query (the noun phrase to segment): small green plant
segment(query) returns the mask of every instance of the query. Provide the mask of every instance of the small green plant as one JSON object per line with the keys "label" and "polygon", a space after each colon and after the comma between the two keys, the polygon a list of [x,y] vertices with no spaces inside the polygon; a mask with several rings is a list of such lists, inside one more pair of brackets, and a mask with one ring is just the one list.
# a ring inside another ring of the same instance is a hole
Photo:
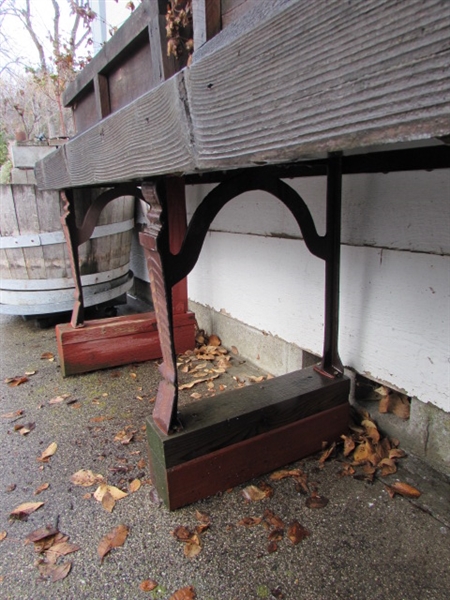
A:
{"label": "small green plant", "polygon": [[11,170],[12,168],[12,164],[10,160],[6,160],[0,168],[0,184],[8,184],[10,181]]}
{"label": "small green plant", "polygon": [[8,160],[9,156],[8,155],[8,145],[6,137],[4,132],[0,130],[0,166],[4,165]]}

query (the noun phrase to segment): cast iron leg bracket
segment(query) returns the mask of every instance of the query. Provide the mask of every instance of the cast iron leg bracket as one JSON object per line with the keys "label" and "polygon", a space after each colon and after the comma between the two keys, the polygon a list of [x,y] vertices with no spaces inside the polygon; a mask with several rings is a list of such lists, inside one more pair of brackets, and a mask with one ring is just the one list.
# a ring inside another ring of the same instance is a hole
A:
{"label": "cast iron leg bracket", "polygon": [[150,227],[140,234],[140,242],[146,251],[152,295],[157,319],[163,356],[163,363],[160,368],[163,379],[159,387],[153,415],[153,420],[163,433],[167,434],[177,429],[177,375],[172,322],[171,289],[179,281],[188,275],[196,263],[208,230],[215,217],[228,201],[241,194],[253,190],[261,190],[273,194],[291,211],[301,230],[305,242],[311,253],[325,261],[325,324],[323,360],[318,372],[331,379],[343,375],[343,368],[338,352],[339,265],[340,257],[341,155],[330,155],[328,163],[327,190],[327,231],[323,237],[318,234],[309,209],[299,194],[288,185],[274,176],[249,171],[230,178],[219,185],[206,196],[195,212],[190,222],[180,252],[175,255],[170,252],[167,225],[167,199],[159,196],[156,184],[142,186],[143,198],[152,206],[149,213]]}

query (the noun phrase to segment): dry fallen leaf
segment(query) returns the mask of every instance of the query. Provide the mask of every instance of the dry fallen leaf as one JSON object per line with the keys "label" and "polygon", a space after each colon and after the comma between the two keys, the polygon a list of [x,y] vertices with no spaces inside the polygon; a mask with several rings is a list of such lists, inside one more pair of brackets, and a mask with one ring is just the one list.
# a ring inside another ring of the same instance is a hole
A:
{"label": "dry fallen leaf", "polygon": [[37,495],[44,491],[48,489],[50,485],[49,483],[43,483],[34,491],[34,495]]}
{"label": "dry fallen leaf", "polygon": [[153,580],[149,579],[141,582],[139,586],[140,590],[146,592],[151,591],[157,587],[158,587],[158,583]]}
{"label": "dry fallen leaf", "polygon": [[409,419],[410,415],[410,403],[408,398],[406,395],[390,390],[384,386],[382,386],[374,390],[381,395],[381,398],[378,407],[379,413],[391,413],[403,419]]}
{"label": "dry fallen leaf", "polygon": [[16,387],[20,385],[29,381],[28,377],[22,376],[18,376],[16,377],[4,379],[5,383],[10,387]]}
{"label": "dry fallen leaf", "polygon": [[21,504],[14,509],[10,514],[10,518],[23,519],[44,505],[44,502],[27,502]]}
{"label": "dry fallen leaf", "polygon": [[416,488],[406,483],[402,482],[397,482],[385,487],[392,498],[396,494],[398,494],[408,498],[418,498],[421,496],[421,492]]}
{"label": "dry fallen leaf", "polygon": [[46,360],[53,361],[54,359],[55,358],[53,353],[49,352],[46,352],[42,354],[40,358],[43,360]]}
{"label": "dry fallen leaf", "polygon": [[107,511],[111,513],[114,508],[116,501],[109,491],[107,491],[103,496],[101,502],[103,508]]}
{"label": "dry fallen leaf", "polygon": [[372,420],[368,419],[363,419],[365,420],[362,420],[361,424],[364,428],[367,436],[374,444],[378,444],[380,440],[380,433],[379,433],[376,425]]}
{"label": "dry fallen leaf", "polygon": [[183,526],[177,526],[171,533],[171,535],[177,539],[179,541],[187,541],[190,537],[192,535],[190,530],[187,527]]}
{"label": "dry fallen leaf", "polygon": [[389,396],[390,399],[389,404],[389,412],[390,412],[403,419],[409,419],[410,415],[410,403],[408,397],[405,395],[397,393],[394,393]]}
{"label": "dry fallen leaf", "polygon": [[279,481],[285,478],[292,477],[298,477],[302,475],[304,473],[299,469],[293,469],[291,470],[281,470],[271,473],[270,478],[271,480],[275,481]]}
{"label": "dry fallen leaf", "polygon": [[381,460],[377,466],[381,469],[380,473],[382,477],[385,477],[391,474],[393,474],[397,472],[397,467],[395,461],[391,459],[386,458]]}
{"label": "dry fallen leaf", "polygon": [[14,431],[16,431],[22,435],[24,436],[26,435],[35,429],[35,423],[30,423],[26,424],[16,424],[14,427]]}
{"label": "dry fallen leaf", "polygon": [[20,409],[13,412],[6,413],[2,415],[1,414],[1,418],[9,419],[12,418],[16,418],[24,415],[24,410],[22,409]]}
{"label": "dry fallen leaf", "polygon": [[341,437],[344,441],[344,456],[346,457],[354,450],[356,445],[355,442],[351,436],[342,435]]}
{"label": "dry fallen leaf", "polygon": [[270,532],[268,537],[269,541],[281,541],[283,538],[284,534],[284,530],[282,529],[275,529]]}
{"label": "dry fallen leaf", "polygon": [[53,442],[43,451],[41,455],[37,460],[41,462],[48,462],[49,458],[54,455],[57,449],[57,443]]}
{"label": "dry fallen leaf", "polygon": [[252,527],[258,525],[262,522],[262,517],[244,517],[244,518],[240,520],[237,524],[241,526],[250,527]]}
{"label": "dry fallen leaf", "polygon": [[70,397],[70,394],[66,393],[68,394],[63,394],[59,396],[53,398],[49,400],[49,404],[54,405],[52,404],[57,404],[62,402],[66,399]]}
{"label": "dry fallen leaf", "polygon": [[281,529],[281,530],[285,528],[285,525],[281,518],[274,514],[271,510],[267,509],[264,512],[263,517],[264,521],[270,526],[276,529]]}
{"label": "dry fallen leaf", "polygon": [[308,498],[307,499],[305,503],[308,508],[317,509],[324,508],[328,503],[328,499],[322,496],[318,496],[317,492],[312,492],[312,495]]}
{"label": "dry fallen leaf", "polygon": [[221,345],[221,341],[219,337],[217,335],[213,334],[209,336],[208,341],[208,345],[217,347]]}
{"label": "dry fallen leaf", "polygon": [[299,522],[295,520],[289,525],[287,534],[290,541],[295,545],[310,535],[309,531],[302,526]]}
{"label": "dry fallen leaf", "polygon": [[358,445],[354,452],[353,456],[354,464],[361,464],[369,462],[375,465],[377,461],[376,457],[376,453],[372,444],[369,439],[365,439],[362,443]]}
{"label": "dry fallen leaf", "polygon": [[193,380],[193,381],[183,384],[179,386],[179,390],[190,389],[194,386],[199,384],[202,383],[210,381],[219,377],[219,373],[215,375],[211,375],[207,377]]}
{"label": "dry fallen leaf", "polygon": [[25,539],[27,543],[33,543],[38,542],[42,540],[51,536],[55,536],[58,532],[56,528],[50,525],[47,525],[31,532]]}
{"label": "dry fallen leaf", "polygon": [[346,476],[351,476],[355,474],[355,470],[352,466],[352,465],[348,463],[344,463],[344,464],[339,474],[341,477]]}
{"label": "dry fallen leaf", "polygon": [[100,474],[94,474],[91,470],[87,470],[81,469],[72,475],[70,479],[73,484],[79,486],[88,487],[100,483],[104,483],[104,477]]}
{"label": "dry fallen leaf", "polygon": [[135,480],[131,481],[128,488],[130,493],[133,493],[139,490],[141,486],[141,481],[138,479],[133,479]]}
{"label": "dry fallen leaf", "polygon": [[116,501],[121,499],[129,495],[116,487],[105,483],[101,483],[97,489],[94,494],[94,498],[99,502],[102,502],[104,495],[108,494]]}
{"label": "dry fallen leaf", "polygon": [[192,586],[188,586],[177,591],[173,594],[172,594],[168,600],[195,600],[196,596],[196,594],[195,590]]}
{"label": "dry fallen leaf", "polygon": [[119,442],[125,445],[129,444],[133,438],[135,433],[136,433],[136,430],[132,430],[127,428],[123,430],[119,432],[118,432],[114,438],[114,441]]}
{"label": "dry fallen leaf", "polygon": [[0,531],[0,542],[4,540],[7,536],[7,532],[5,531]]}
{"label": "dry fallen leaf", "polygon": [[113,548],[119,547],[123,545],[128,535],[129,531],[128,527],[122,524],[120,524],[110,532],[101,539],[98,548],[98,554],[102,563],[105,555]]}
{"label": "dry fallen leaf", "polygon": [[96,416],[98,417],[94,417],[90,418],[90,422],[97,423],[103,422],[103,421],[107,420],[111,420],[111,417],[103,416]]}
{"label": "dry fallen leaf", "polygon": [[38,568],[42,578],[47,578],[54,582],[64,579],[70,571],[72,566],[72,562],[67,562],[60,565],[53,564],[49,563],[42,563],[38,565]]}
{"label": "dry fallen leaf", "polygon": [[60,557],[80,550],[80,546],[71,543],[67,541],[61,541],[53,544],[45,553],[46,561],[54,565]]}
{"label": "dry fallen leaf", "polygon": [[326,461],[331,455],[335,449],[336,447],[336,443],[334,442],[324,451],[319,459],[319,464],[323,466]]}
{"label": "dry fallen leaf", "polygon": [[209,515],[198,510],[195,511],[195,516],[197,520],[198,521],[203,524],[209,525],[211,523],[211,519]]}
{"label": "dry fallen leaf", "polygon": [[253,383],[260,383],[265,380],[265,376],[261,375],[262,376],[248,376],[249,381],[250,381]]}
{"label": "dry fallen leaf", "polygon": [[184,550],[184,555],[188,558],[193,558],[199,554],[202,550],[199,536],[196,534],[194,534],[185,542],[183,550]]}
{"label": "dry fallen leaf", "polygon": [[246,501],[257,501],[262,500],[266,498],[271,494],[272,488],[271,487],[269,492],[267,489],[262,489],[254,485],[249,485],[242,490],[242,494]]}

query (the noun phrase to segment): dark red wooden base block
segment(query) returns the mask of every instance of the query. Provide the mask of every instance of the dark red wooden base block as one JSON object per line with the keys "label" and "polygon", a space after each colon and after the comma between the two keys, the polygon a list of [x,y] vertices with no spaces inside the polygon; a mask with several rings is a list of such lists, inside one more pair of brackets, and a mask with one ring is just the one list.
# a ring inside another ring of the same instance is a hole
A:
{"label": "dark red wooden base block", "polygon": [[[56,325],[56,333],[59,358],[63,376],[72,375],[131,363],[157,359],[161,357],[161,351],[155,315],[151,312],[127,316],[86,321],[84,327],[75,329],[69,324]],[[196,326],[194,313],[188,312],[174,315],[174,332],[176,353],[182,353],[195,347],[195,332]]]}
{"label": "dark red wooden base block", "polygon": [[[160,496],[168,508],[173,510],[230,488],[318,451],[322,448],[322,443],[338,440],[348,429],[349,407],[348,401],[349,381],[346,377],[334,380],[327,379],[317,374],[311,376],[312,368],[288,375],[300,377],[304,374],[308,389],[303,393],[308,402],[302,403],[302,394],[297,394],[295,399],[289,398],[284,376],[270,381],[270,391],[260,388],[262,407],[258,410],[251,406],[247,412],[243,406],[238,414],[233,418],[225,413],[233,410],[232,397],[238,395],[240,403],[245,401],[243,396],[246,391],[254,393],[258,388],[254,386],[226,393],[209,400],[209,405],[197,403],[190,406],[191,411],[197,410],[198,424],[173,435],[166,436],[160,431],[151,417],[147,422],[147,432],[150,449],[150,467],[152,480]],[[292,412],[292,400],[304,408]],[[281,379],[280,394],[276,393],[277,379]],[[193,453],[185,449],[195,449],[195,458],[185,459]],[[328,398],[325,404],[320,402],[320,396]],[[235,426],[239,421],[242,425],[241,430]],[[274,417],[272,421],[267,419],[270,414]],[[266,401],[268,396],[272,397],[271,402]]]}

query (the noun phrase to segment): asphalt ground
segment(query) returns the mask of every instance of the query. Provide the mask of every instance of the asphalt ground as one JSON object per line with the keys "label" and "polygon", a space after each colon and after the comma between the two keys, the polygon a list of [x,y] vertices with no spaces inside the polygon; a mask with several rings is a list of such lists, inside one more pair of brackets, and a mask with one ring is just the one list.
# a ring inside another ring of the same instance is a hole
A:
{"label": "asphalt ground", "polygon": [[[447,480],[413,457],[401,458],[399,471],[383,481],[376,477],[373,483],[341,475],[343,456],[332,457],[321,466],[318,455],[288,466],[302,470],[310,487],[329,500],[325,508],[308,508],[307,499],[292,477],[273,482],[268,475],[171,513],[158,500],[149,478],[144,423],[151,410],[159,378],[156,361],[64,378],[60,374],[54,329],[39,329],[18,317],[0,316],[1,367],[0,432],[1,439],[0,506],[0,598],[10,600],[90,599],[168,599],[181,590],[176,598],[197,598],[201,600],[246,600],[280,598],[292,600],[446,600],[450,593],[450,487]],[[64,578],[53,582],[39,565],[43,557],[26,537],[43,526],[53,526],[80,549],[57,559],[57,565],[71,570]],[[98,486],[84,487],[72,484],[71,477],[82,468],[103,476],[108,484],[129,492],[109,513],[93,495]],[[200,551],[192,558],[185,556],[185,544],[171,533],[182,525],[192,532],[207,519],[210,525],[198,535]],[[215,386],[237,384],[256,372],[244,361],[234,358],[235,367],[214,382]],[[129,531],[123,544],[113,548],[100,560],[98,549],[101,539],[121,524]],[[399,480],[413,485],[423,493],[418,499],[389,495],[385,485]],[[241,492],[250,483],[261,487],[261,482],[271,485],[274,494],[258,501],[247,501]],[[11,514],[21,503],[44,502],[25,519],[11,518]],[[288,526],[296,521],[310,533],[296,545],[289,540]],[[283,521],[286,530],[274,534],[269,522],[271,513]],[[34,372],[25,383],[12,387],[3,381]],[[37,460],[55,442],[57,451],[44,462]],[[264,518],[252,527],[239,524],[245,517]],[[205,382],[194,387],[199,394],[211,393]],[[140,488],[130,493],[130,485],[138,479]],[[44,353],[52,353],[56,359],[41,358]],[[21,426],[29,427],[29,433],[22,435]],[[47,488],[36,494],[40,485]]]}

